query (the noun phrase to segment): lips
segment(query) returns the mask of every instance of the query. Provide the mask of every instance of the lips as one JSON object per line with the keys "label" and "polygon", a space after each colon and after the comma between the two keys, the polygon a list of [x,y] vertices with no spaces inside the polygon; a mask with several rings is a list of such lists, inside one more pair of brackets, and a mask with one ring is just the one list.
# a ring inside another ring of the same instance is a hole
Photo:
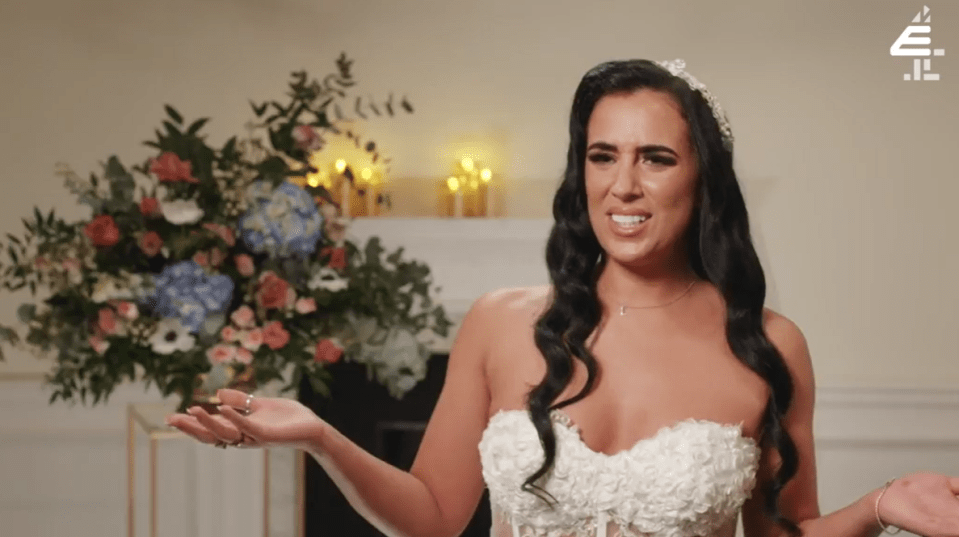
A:
{"label": "lips", "polygon": [[[620,224],[614,221],[611,213],[607,219],[610,231],[615,235],[620,237],[627,238],[634,237],[642,233],[645,229],[652,216],[647,213],[638,213],[635,215],[645,215],[646,219],[642,222],[638,224],[626,225]],[[621,215],[625,213],[616,213],[614,214]]]}
{"label": "lips", "polygon": [[631,209],[615,209],[611,210],[606,214],[610,215],[617,214],[615,215],[630,216],[644,216],[648,218],[652,216],[650,212],[637,208]]}

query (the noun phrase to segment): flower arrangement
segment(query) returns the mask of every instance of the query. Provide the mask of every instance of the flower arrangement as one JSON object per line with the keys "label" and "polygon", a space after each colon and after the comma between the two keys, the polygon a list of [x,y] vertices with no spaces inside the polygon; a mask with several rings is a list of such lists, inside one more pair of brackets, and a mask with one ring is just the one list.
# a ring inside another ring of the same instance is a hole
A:
{"label": "flower arrangement", "polygon": [[[0,326],[0,340],[55,359],[46,380],[54,389],[50,400],[105,402],[116,386],[125,380],[155,383],[164,395],[179,395],[181,410],[194,403],[210,402],[215,390],[224,387],[251,389],[275,380],[285,383],[280,392],[294,390],[305,376],[317,392],[328,395],[331,376],[325,367],[344,358],[366,364],[369,374],[399,399],[425,376],[430,333],[446,336],[450,323],[442,306],[435,303],[428,265],[403,258],[403,248],[388,253],[375,236],[362,246],[346,239],[349,222],[324,186],[297,185],[293,180],[314,172],[308,157],[323,146],[323,133],[334,131],[353,80],[345,54],[337,60],[337,70],[318,81],[301,71],[293,73],[286,102],[251,103],[257,119],[247,139],[230,138],[221,148],[210,146],[201,132],[207,117],[187,124],[175,108],[166,105],[167,116],[155,139],[144,143],[157,153],[129,171],[115,156],[105,162],[102,176],[84,180],[66,166],[59,170],[71,192],[92,210],[91,219],[74,223],[35,208],[22,237],[7,233],[7,262],[0,262],[0,284],[9,291],[28,288],[35,300],[17,309],[27,331],[23,339],[13,327]],[[377,104],[356,98],[353,110],[362,117],[367,107],[379,115]],[[393,97],[381,106],[393,116]],[[405,98],[395,107],[413,112]],[[267,132],[265,143],[252,133]]]}

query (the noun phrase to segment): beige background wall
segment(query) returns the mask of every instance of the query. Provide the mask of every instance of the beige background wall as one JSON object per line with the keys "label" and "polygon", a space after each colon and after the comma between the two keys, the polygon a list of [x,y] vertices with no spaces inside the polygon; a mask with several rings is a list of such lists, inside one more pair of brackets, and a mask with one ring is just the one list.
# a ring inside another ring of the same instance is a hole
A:
{"label": "beige background wall", "polygon": [[[580,75],[595,63],[616,57],[685,58],[691,71],[717,93],[729,114],[737,137],[736,162],[749,199],[758,243],[778,309],[798,323],[809,338],[820,386],[954,387],[959,381],[959,245],[953,213],[959,191],[953,157],[959,132],[959,2],[932,0],[933,44],[947,53],[932,63],[943,79],[937,82],[903,82],[910,61],[889,56],[890,45],[923,4],[917,1],[848,0],[837,2],[514,1],[253,1],[36,0],[0,3],[0,155],[3,161],[0,231],[15,231],[34,205],[81,217],[52,172],[55,161],[69,161],[79,172],[95,171],[98,161],[116,153],[129,164],[149,155],[140,144],[160,121],[163,103],[173,103],[188,117],[213,116],[208,132],[217,144],[239,131],[249,116],[248,100],[280,97],[290,71],[302,68],[324,74],[341,50],[352,55],[363,92],[379,96],[394,90],[411,96],[416,114],[369,124],[366,131],[394,157],[393,179],[438,179],[447,174],[457,149],[472,145],[508,180],[533,193],[511,201],[515,216],[541,216],[564,162],[568,105]],[[37,363],[14,355],[0,372],[37,371]],[[3,295],[0,318],[10,323],[18,301]]]}

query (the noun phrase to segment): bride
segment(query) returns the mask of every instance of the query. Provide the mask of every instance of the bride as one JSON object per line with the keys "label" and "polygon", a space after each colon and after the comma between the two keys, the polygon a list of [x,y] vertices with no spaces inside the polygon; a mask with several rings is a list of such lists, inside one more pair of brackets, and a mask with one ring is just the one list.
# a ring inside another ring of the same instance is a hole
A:
{"label": "bride", "polygon": [[312,454],[359,513],[387,536],[452,537],[462,533],[487,487],[494,515],[491,537],[586,537],[733,537],[741,511],[745,536],[874,537],[894,526],[924,536],[959,537],[959,478],[924,472],[896,478],[835,513],[820,515],[813,434],[814,378],[805,337],[792,321],[764,307],[765,278],[750,238],[747,213],[732,165],[733,136],[724,113],[714,96],[684,69],[683,61],[659,62],[638,60],[606,62],[585,73],[572,102],[567,168],[552,205],[555,221],[546,249],[550,286],[496,290],[478,298],[465,316],[451,350],[446,380],[409,473],[370,455],[295,400],[256,397],[232,390],[220,391],[221,414],[211,415],[198,407],[168,418],[169,423],[200,441],[221,446],[293,446]]}

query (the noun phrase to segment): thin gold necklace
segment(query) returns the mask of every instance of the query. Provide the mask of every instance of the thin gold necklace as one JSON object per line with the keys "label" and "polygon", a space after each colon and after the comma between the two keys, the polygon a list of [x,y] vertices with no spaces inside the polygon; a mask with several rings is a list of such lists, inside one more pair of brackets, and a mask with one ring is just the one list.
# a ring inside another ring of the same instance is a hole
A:
{"label": "thin gold necklace", "polygon": [[626,309],[651,309],[664,307],[669,305],[679,300],[689,293],[691,289],[696,282],[694,279],[685,290],[678,296],[672,300],[664,304],[657,305],[653,306],[628,306],[621,303],[620,304],[619,314],[622,316],[626,314]]}

